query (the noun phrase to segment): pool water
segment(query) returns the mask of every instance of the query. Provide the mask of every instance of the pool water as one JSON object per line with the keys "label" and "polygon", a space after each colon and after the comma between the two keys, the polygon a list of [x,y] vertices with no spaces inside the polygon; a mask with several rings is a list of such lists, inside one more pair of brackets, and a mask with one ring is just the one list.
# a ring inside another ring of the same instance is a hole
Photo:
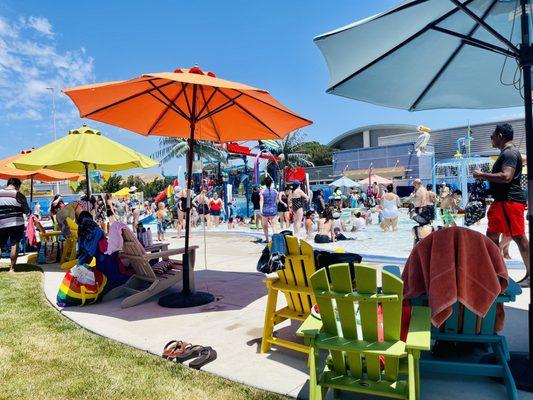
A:
{"label": "pool water", "polygon": [[[341,241],[333,243],[316,245],[317,248],[331,250],[342,248],[348,252],[354,252],[364,255],[381,256],[389,258],[404,259],[408,257],[413,247],[414,237],[413,239],[412,229],[416,224],[408,217],[406,209],[401,209],[398,224],[398,231],[394,232],[383,232],[378,223],[377,213],[373,213],[373,223],[366,226],[365,232],[349,232],[351,226],[347,225],[348,232],[344,232],[344,235],[355,240]],[[210,228],[205,231],[210,232],[230,232],[236,234],[252,234],[259,238],[263,238],[263,231],[244,227],[237,227],[236,229],[228,231],[226,223],[221,223],[218,228]],[[508,267],[519,268],[523,266],[520,255],[516,244],[511,243],[510,254],[513,260],[508,265]],[[487,226],[487,220],[483,219],[477,224],[469,227],[481,233],[485,233]],[[463,217],[455,219],[458,226],[463,226]],[[193,228],[193,233],[200,233],[204,231],[202,227]],[[348,219],[349,212],[344,211],[342,217],[346,222]],[[157,232],[155,224],[148,224],[154,234]],[[434,226],[443,225],[441,220],[435,220]],[[302,239],[305,239],[305,232],[303,229],[300,233]],[[170,235],[175,234],[174,228],[167,231]],[[312,242],[312,239],[306,239]],[[312,235],[314,238],[315,232]]]}

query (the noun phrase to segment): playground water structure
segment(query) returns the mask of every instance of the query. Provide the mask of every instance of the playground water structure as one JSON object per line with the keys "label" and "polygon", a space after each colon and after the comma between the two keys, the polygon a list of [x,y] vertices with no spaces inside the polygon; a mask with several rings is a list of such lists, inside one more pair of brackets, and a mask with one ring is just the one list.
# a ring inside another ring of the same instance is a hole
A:
{"label": "playground water structure", "polygon": [[437,162],[434,167],[436,184],[439,186],[444,182],[450,187],[452,191],[458,189],[463,193],[461,206],[464,207],[468,201],[469,184],[470,185],[474,184],[473,172],[476,170],[481,170],[485,172],[489,172],[494,161],[488,157],[455,157]]}

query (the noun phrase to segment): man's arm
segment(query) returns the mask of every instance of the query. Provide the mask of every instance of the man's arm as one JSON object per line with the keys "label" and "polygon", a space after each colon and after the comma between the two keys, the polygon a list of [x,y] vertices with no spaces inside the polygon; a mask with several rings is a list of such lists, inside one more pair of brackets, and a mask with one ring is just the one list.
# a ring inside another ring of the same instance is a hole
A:
{"label": "man's arm", "polygon": [[501,172],[495,173],[485,173],[478,170],[474,171],[473,176],[476,179],[481,179],[496,183],[510,183],[514,176],[516,169],[508,166],[504,166]]}
{"label": "man's arm", "polygon": [[28,215],[31,211],[26,198],[22,193],[18,192],[17,192],[16,196],[17,200],[21,205],[23,210],[23,213]]}

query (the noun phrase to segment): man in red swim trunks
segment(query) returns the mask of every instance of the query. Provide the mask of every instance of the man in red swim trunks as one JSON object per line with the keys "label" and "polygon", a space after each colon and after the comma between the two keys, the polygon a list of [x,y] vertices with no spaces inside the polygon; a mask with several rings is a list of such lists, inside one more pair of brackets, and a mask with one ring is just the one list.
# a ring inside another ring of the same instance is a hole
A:
{"label": "man in red swim trunks", "polygon": [[529,259],[529,242],[525,233],[525,224],[524,213],[526,206],[526,195],[520,184],[522,173],[522,157],[518,149],[514,146],[513,141],[514,132],[510,124],[497,125],[491,136],[492,146],[501,150],[500,154],[493,166],[491,174],[480,171],[474,171],[474,178],[488,180],[494,200],[487,213],[488,223],[487,236],[499,246],[500,234],[512,237],[519,249],[526,268],[526,276],[518,283],[523,287],[529,287],[530,282]]}

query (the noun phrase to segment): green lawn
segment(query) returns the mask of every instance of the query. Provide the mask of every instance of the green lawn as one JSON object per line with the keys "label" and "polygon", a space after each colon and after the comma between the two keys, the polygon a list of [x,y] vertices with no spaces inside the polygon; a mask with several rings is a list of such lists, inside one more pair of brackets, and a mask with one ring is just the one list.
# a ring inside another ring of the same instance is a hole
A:
{"label": "green lawn", "polygon": [[16,274],[7,272],[8,268],[0,267],[0,399],[52,399],[56,400],[93,399],[111,400],[120,399],[277,399],[281,397],[171,363],[163,359],[90,333],[59,314],[46,300],[42,288],[42,273],[33,266],[18,266]]}

